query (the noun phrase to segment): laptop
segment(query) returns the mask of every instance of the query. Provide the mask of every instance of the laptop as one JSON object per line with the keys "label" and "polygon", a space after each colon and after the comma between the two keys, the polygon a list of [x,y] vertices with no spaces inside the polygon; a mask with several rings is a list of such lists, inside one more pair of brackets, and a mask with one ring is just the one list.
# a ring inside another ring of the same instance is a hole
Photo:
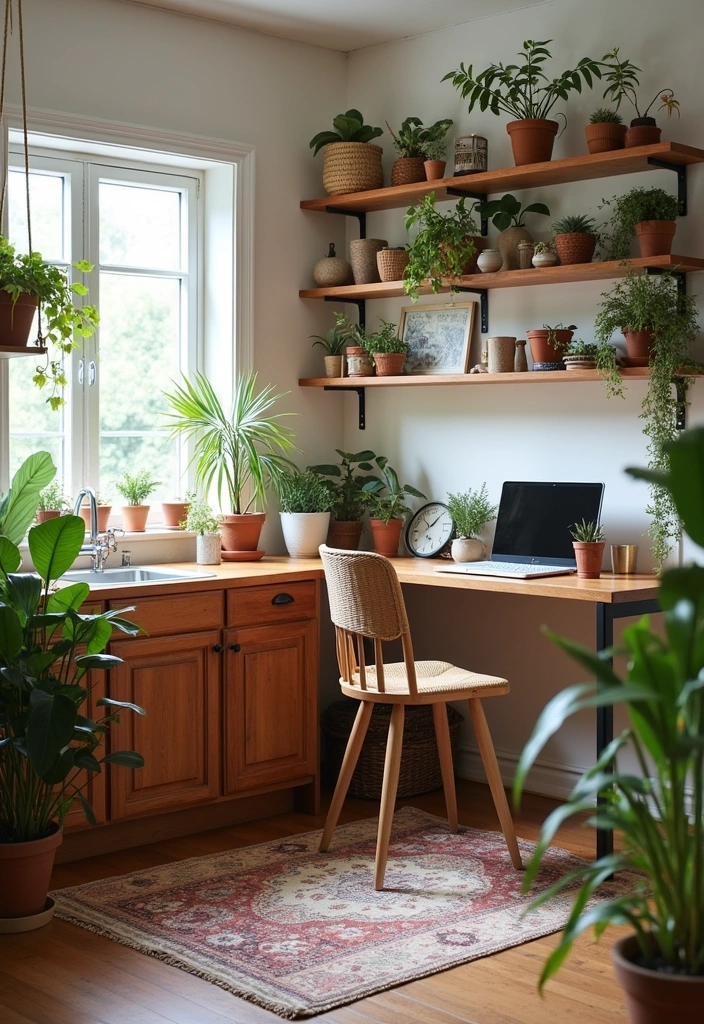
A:
{"label": "laptop", "polygon": [[573,573],[576,568],[570,528],[580,520],[599,521],[604,489],[604,483],[508,481],[503,484],[497,519],[492,555],[488,561],[449,564],[437,567],[440,572],[525,579]]}

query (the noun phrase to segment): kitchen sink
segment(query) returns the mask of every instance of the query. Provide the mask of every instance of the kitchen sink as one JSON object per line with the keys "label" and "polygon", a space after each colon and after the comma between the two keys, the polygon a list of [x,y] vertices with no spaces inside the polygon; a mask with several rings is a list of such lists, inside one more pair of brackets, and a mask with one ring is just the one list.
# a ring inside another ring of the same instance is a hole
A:
{"label": "kitchen sink", "polygon": [[214,573],[173,570],[156,566],[128,566],[122,567],[109,568],[102,571],[89,570],[69,570],[57,581],[59,585],[80,582],[88,583],[93,588],[153,582],[175,581],[206,578],[214,576]]}

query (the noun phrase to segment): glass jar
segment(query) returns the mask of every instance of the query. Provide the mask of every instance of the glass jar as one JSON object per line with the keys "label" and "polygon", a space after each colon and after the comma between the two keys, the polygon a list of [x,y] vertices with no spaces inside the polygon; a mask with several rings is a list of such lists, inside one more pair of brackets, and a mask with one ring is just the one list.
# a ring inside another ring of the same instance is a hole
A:
{"label": "glass jar", "polygon": [[488,143],[486,138],[475,134],[459,137],[454,142],[454,176],[485,172],[488,167]]}

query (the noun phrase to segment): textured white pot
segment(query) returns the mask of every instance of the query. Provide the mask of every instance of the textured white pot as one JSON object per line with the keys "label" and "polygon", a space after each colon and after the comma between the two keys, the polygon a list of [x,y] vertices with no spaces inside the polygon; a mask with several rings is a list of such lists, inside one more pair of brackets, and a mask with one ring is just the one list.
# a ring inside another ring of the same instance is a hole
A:
{"label": "textured white pot", "polygon": [[206,534],[198,534],[196,538],[196,560],[198,564],[221,564],[221,538],[219,533],[208,533]]}
{"label": "textured white pot", "polygon": [[452,541],[451,550],[452,558],[457,562],[471,562],[484,560],[486,556],[486,550],[483,541],[477,538],[458,538]]}
{"label": "textured white pot", "polygon": [[318,547],[326,541],[330,518],[330,512],[306,513],[288,513],[280,512],[281,521],[285,544],[290,556],[294,558],[318,558]]}

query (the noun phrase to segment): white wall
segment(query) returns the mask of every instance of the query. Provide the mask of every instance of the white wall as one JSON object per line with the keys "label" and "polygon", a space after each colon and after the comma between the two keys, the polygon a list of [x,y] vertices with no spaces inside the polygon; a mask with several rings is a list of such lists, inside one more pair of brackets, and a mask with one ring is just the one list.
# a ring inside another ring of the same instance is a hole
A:
{"label": "white wall", "polygon": [[[367,392],[367,431],[356,430],[356,399],[346,397],[345,446],[350,450],[364,446],[387,455],[402,477],[434,498],[486,481],[497,500],[503,479],[604,480],[606,487],[603,517],[609,542],[639,542],[640,568],[649,570],[645,487],[624,477],[624,466],[645,463],[646,447],[638,417],[645,384],[630,383],[625,401],[607,400],[600,384],[546,385],[404,389]],[[452,116],[456,135],[474,132],[488,136],[490,169],[513,164],[504,117],[468,110],[465,102],[443,75],[463,62],[479,70],[496,61],[511,62],[525,38],[551,40],[555,75],[587,54],[599,58],[615,45],[642,69],[643,96],[666,86],[674,89],[683,109],[681,122],[659,118],[664,138],[701,147],[704,100],[695,78],[684,70],[696,64],[704,23],[704,9],[698,0],[673,0],[665,6],[655,0],[560,0],[435,33],[359,51],[350,56],[347,99],[364,112],[367,123],[399,125],[410,114],[428,122]],[[473,667],[508,676],[513,694],[487,708],[497,747],[504,759],[507,775],[546,699],[565,683],[580,679],[579,672],[539,634],[543,623],[588,643],[594,639],[594,608],[509,597],[475,597],[407,587],[407,597],[419,653],[435,651]],[[547,323],[576,323],[583,340],[593,340],[593,321],[604,283],[502,290],[490,293],[490,333],[525,337],[525,330]],[[644,175],[620,177],[519,193],[521,201],[546,201],[554,217],[572,212],[599,215],[598,202],[637,184],[676,189],[674,174],[659,171]],[[545,769],[536,777],[536,788],[559,789],[571,781],[561,768],[586,766],[594,759],[593,721],[588,717],[564,730],[547,749]],[[675,252],[702,256],[704,168],[694,167],[689,175],[689,217],[678,222]],[[568,128],[555,145],[554,157],[586,153],[582,127],[602,98],[597,88],[568,101]],[[402,210],[369,217],[368,234],[400,245],[405,239]],[[390,300],[367,304],[368,323],[378,316],[397,321],[403,300]],[[704,422],[704,385],[695,385],[689,423]],[[549,218],[534,217],[527,223],[537,239],[549,236]],[[462,730],[464,771],[473,767],[471,730]],[[383,138],[387,179],[394,152],[387,132]],[[701,274],[688,278],[691,291],[702,290]],[[474,336],[472,364],[480,358],[480,334]]]}

